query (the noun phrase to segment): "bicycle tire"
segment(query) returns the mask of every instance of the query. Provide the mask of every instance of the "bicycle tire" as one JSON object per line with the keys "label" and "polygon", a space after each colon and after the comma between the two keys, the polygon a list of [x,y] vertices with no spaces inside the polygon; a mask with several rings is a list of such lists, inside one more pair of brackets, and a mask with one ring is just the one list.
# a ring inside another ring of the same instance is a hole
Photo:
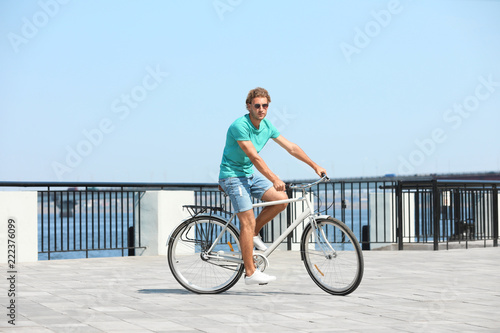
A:
{"label": "bicycle tire", "polygon": [[[323,290],[333,295],[347,295],[356,290],[362,280],[364,269],[364,263],[361,248],[353,232],[342,222],[334,218],[329,217],[327,218],[316,219],[317,229],[309,223],[304,230],[301,241],[301,256],[307,271],[314,282]],[[319,230],[323,230],[327,239],[327,243]]]}
{"label": "bicycle tire", "polygon": [[[199,294],[214,294],[223,292],[234,286],[240,278],[244,270],[243,261],[239,262],[228,261],[220,258],[216,259],[207,257],[205,251],[209,249],[227,222],[220,218],[208,216],[198,216],[187,220],[179,225],[174,231],[168,241],[167,257],[170,269],[175,279],[186,289]],[[236,228],[230,223],[221,239],[212,250],[211,255],[221,254],[236,259],[242,259],[239,241],[239,234]]]}

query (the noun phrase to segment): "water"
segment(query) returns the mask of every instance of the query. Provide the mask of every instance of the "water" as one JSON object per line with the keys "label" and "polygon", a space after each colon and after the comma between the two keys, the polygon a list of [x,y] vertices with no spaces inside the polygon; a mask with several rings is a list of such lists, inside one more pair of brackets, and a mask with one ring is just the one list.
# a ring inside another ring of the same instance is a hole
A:
{"label": "water", "polygon": [[[50,259],[69,259],[84,258],[107,257],[127,255],[128,250],[119,250],[115,248],[127,247],[128,241],[128,226],[127,221],[133,221],[133,217],[128,214],[113,216],[107,213],[104,222],[99,223],[99,217],[89,218],[85,216],[74,218],[62,218],[56,215],[56,219],[51,219],[49,228],[46,216],[43,230],[40,222],[38,226],[38,232],[39,252],[48,252],[50,243]],[[48,253],[39,253],[38,260],[44,260],[48,259]],[[121,220],[123,216],[125,222],[122,227]],[[39,214],[39,221],[41,221],[41,214]],[[90,249],[87,254],[86,249]]]}

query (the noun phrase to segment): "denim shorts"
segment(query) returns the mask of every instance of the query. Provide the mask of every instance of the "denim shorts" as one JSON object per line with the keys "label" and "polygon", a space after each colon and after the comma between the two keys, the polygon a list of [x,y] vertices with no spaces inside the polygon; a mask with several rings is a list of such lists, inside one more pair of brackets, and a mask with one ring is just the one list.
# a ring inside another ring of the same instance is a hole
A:
{"label": "denim shorts", "polygon": [[261,200],[264,193],[274,186],[267,178],[266,178],[259,174],[253,174],[249,177],[232,177],[221,179],[219,179],[219,184],[230,199],[233,206],[233,210],[237,213],[243,212],[253,208],[252,197]]}

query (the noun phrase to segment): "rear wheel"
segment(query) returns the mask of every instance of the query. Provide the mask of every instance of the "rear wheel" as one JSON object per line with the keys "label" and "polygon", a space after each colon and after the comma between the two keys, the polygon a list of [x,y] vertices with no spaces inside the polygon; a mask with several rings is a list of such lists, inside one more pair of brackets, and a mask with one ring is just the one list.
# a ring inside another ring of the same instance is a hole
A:
{"label": "rear wheel", "polygon": [[335,295],[346,295],[354,291],[359,285],[362,279],[364,268],[363,256],[360,245],[351,230],[342,222],[335,218],[316,219],[317,228],[309,224],[304,230],[301,243],[301,255],[308,273],[313,280],[320,288],[329,293]]}
{"label": "rear wheel", "polygon": [[219,218],[207,216],[199,216],[189,219],[178,226],[169,239],[167,257],[170,269],[176,280],[185,288],[195,293],[208,294],[220,293],[229,289],[238,281],[244,270],[239,241],[239,233],[233,225],[229,225],[220,239],[210,252],[207,252],[228,222]]}

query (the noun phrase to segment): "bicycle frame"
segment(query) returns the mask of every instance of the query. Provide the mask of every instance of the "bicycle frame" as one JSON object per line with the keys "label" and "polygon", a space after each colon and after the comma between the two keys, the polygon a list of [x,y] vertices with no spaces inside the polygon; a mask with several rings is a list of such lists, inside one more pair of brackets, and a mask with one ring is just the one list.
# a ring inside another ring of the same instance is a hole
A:
{"label": "bicycle frame", "polygon": [[[314,219],[314,212],[311,201],[307,197],[305,194],[305,189],[302,189],[302,196],[298,198],[287,199],[253,204],[253,208],[271,206],[285,203],[304,202],[307,204],[304,210],[295,220],[263,253],[263,257],[268,257],[288,236],[298,225],[308,218]],[[237,213],[234,213],[229,220],[226,225],[221,231],[207,252],[208,253],[212,251],[214,246],[218,243],[228,226],[234,219],[237,215]],[[216,259],[217,258],[237,262],[242,262],[242,259],[236,259],[233,257],[228,257],[218,253],[215,255],[208,255],[208,257]]]}

